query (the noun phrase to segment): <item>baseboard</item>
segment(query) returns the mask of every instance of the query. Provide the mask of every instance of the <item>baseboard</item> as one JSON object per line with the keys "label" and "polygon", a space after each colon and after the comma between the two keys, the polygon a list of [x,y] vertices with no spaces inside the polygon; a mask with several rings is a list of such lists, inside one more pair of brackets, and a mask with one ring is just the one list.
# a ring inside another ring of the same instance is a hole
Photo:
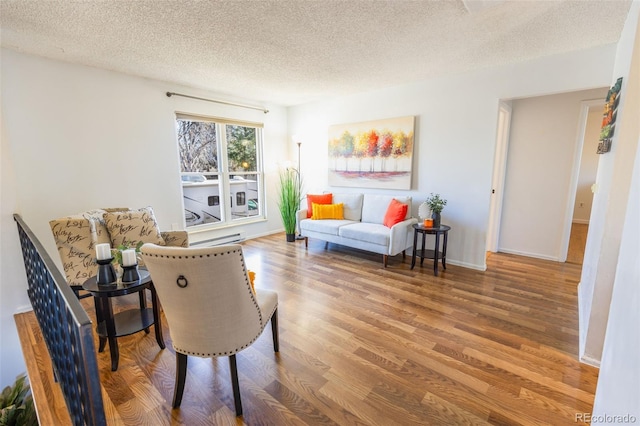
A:
{"label": "baseboard", "polygon": [[28,312],[33,310],[33,307],[30,305],[24,305],[16,308],[14,314],[18,314]]}
{"label": "baseboard", "polygon": [[[486,268],[486,264],[482,265],[473,264],[465,262],[462,262],[454,260],[446,259],[446,263],[452,265],[459,266],[475,270],[482,271],[486,271],[487,267]],[[409,256],[409,254],[406,255]]]}
{"label": "baseboard", "polygon": [[560,262],[560,259],[557,257],[549,256],[536,253],[533,253],[515,250],[506,249],[502,248],[498,248],[498,252],[523,256],[541,259],[544,260],[549,260],[553,261]]}
{"label": "baseboard", "polygon": [[590,365],[597,368],[601,368],[600,367],[601,360],[597,360],[588,356],[582,356],[579,361],[585,364]]}

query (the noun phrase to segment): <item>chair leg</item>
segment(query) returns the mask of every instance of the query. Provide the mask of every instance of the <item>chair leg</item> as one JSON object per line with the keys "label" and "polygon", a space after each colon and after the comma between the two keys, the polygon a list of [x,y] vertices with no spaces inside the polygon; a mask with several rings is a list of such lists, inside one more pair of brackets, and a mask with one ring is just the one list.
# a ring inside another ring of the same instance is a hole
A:
{"label": "chair leg", "polygon": [[385,268],[387,267],[388,255],[383,255],[383,267]]}
{"label": "chair leg", "polygon": [[272,333],[273,341],[274,352],[279,352],[279,341],[278,322],[277,309],[276,309],[273,314],[270,320],[271,322]]}
{"label": "chair leg", "polygon": [[186,377],[188,355],[176,352],[176,375],[174,392],[173,403],[173,408],[177,408],[180,407],[183,394]]}
{"label": "chair leg", "polygon": [[103,352],[107,342],[107,338],[105,337],[100,336],[99,339],[99,351],[97,352]]}
{"label": "chair leg", "polygon": [[242,406],[239,385],[237,369],[236,356],[235,354],[229,356],[229,360],[231,376],[233,392],[234,396],[234,402],[235,406],[236,416],[242,416]]}

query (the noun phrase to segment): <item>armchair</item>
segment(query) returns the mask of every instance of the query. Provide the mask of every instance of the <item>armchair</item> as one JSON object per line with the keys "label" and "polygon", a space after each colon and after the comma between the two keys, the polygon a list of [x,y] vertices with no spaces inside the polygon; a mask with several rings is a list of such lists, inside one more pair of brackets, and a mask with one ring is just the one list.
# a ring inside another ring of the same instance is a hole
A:
{"label": "armchair", "polygon": [[[68,283],[78,298],[88,297],[88,294],[80,295],[83,283],[89,278],[97,274],[97,264],[95,260],[95,245],[99,243],[108,243],[115,247],[123,242],[131,242],[135,239],[147,242],[152,241],[171,246],[188,247],[188,235],[186,231],[159,232],[152,209],[148,207],[140,210],[130,210],[126,208],[98,209],[56,219],[49,222],[63,266],[64,272]],[[122,232],[125,228],[122,223],[126,223],[129,230],[137,230],[138,236],[133,236]],[[143,233],[141,226],[145,227]]]}
{"label": "armchair", "polygon": [[179,407],[182,400],[187,369],[188,355],[206,358],[222,356],[229,356],[230,367],[236,415],[243,415],[235,354],[248,347],[260,336],[270,319],[271,323],[274,351],[279,352],[277,317],[278,298],[276,292],[262,289],[252,290],[240,244],[201,248],[178,249],[150,244],[144,244],[140,252],[149,271],[165,314],[176,354],[176,380],[173,399],[173,408]]}

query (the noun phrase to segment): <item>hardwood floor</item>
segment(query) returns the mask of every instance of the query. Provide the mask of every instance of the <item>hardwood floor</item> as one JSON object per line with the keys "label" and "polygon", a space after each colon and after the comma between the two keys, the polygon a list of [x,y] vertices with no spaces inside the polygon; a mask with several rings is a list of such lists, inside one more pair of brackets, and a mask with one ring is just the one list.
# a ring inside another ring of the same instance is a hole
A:
{"label": "hardwood floor", "polygon": [[584,256],[588,230],[588,224],[573,223],[571,228],[569,245],[568,249],[567,258],[567,263],[576,263],[582,265]]}
{"label": "hardwood floor", "polygon": [[[485,273],[451,265],[434,278],[430,261],[410,271],[410,256],[404,262],[401,255],[389,259],[389,267],[382,268],[381,256],[330,244],[327,251],[322,241],[310,240],[306,251],[302,242],[286,243],[284,233],[243,242],[248,268],[256,272],[256,286],[279,291],[280,352],[274,355],[269,327],[252,346],[237,355],[244,416],[235,418],[227,358],[207,359],[189,358],[188,374],[181,409],[171,410],[175,368],[175,358],[166,321],[163,325],[167,349],[160,351],[152,334],[139,333],[120,339],[120,368],[111,373],[109,351],[97,354],[110,424],[160,425],[165,424],[198,425],[242,424],[255,425],[429,425],[462,424],[543,425],[577,424],[576,413],[591,413],[598,370],[577,361],[578,342],[577,287],[581,266],[495,253],[488,258],[489,268]],[[124,297],[116,305],[118,309],[137,305],[137,297]],[[90,298],[83,301],[91,318],[95,316]]]}

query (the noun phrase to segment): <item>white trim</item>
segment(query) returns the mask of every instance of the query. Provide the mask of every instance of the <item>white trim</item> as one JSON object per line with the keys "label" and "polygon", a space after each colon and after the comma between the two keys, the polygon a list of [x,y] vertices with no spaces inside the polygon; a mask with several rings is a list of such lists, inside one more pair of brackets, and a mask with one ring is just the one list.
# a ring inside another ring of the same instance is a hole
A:
{"label": "white trim", "polygon": [[490,191],[490,204],[489,219],[487,229],[486,251],[497,252],[498,249],[499,239],[506,172],[512,110],[510,106],[500,100],[496,133],[496,140],[492,181]]}
{"label": "white trim", "polygon": [[[479,265],[466,262],[464,262],[453,260],[446,259],[446,264],[448,265],[452,265],[459,266],[475,270],[481,271],[485,271],[487,270],[486,263],[483,265]],[[406,256],[409,256],[408,252]]]}
{"label": "white trim", "polygon": [[589,219],[574,219],[573,218],[572,223],[581,224],[589,224]]}
{"label": "white trim", "polygon": [[601,361],[588,356],[584,356],[580,357],[580,362],[595,367],[599,369],[600,367]]}
{"label": "white trim", "polygon": [[14,314],[18,314],[22,313],[29,312],[33,311],[33,307],[30,305],[21,305],[23,306],[19,306],[15,309]]}
{"label": "white trim", "polygon": [[567,258],[572,223],[581,162],[585,135],[589,109],[598,106],[604,107],[604,100],[588,100],[581,102],[580,120],[579,118],[576,140],[574,147],[574,157],[570,181],[568,189],[567,203],[565,209],[565,218],[559,253],[560,257],[559,261],[565,262]]}
{"label": "white trim", "polygon": [[562,261],[557,257],[550,256],[541,254],[522,251],[516,250],[505,249],[499,248],[498,251],[504,253],[535,258],[545,260],[549,260],[559,262],[564,262],[562,259]]}

